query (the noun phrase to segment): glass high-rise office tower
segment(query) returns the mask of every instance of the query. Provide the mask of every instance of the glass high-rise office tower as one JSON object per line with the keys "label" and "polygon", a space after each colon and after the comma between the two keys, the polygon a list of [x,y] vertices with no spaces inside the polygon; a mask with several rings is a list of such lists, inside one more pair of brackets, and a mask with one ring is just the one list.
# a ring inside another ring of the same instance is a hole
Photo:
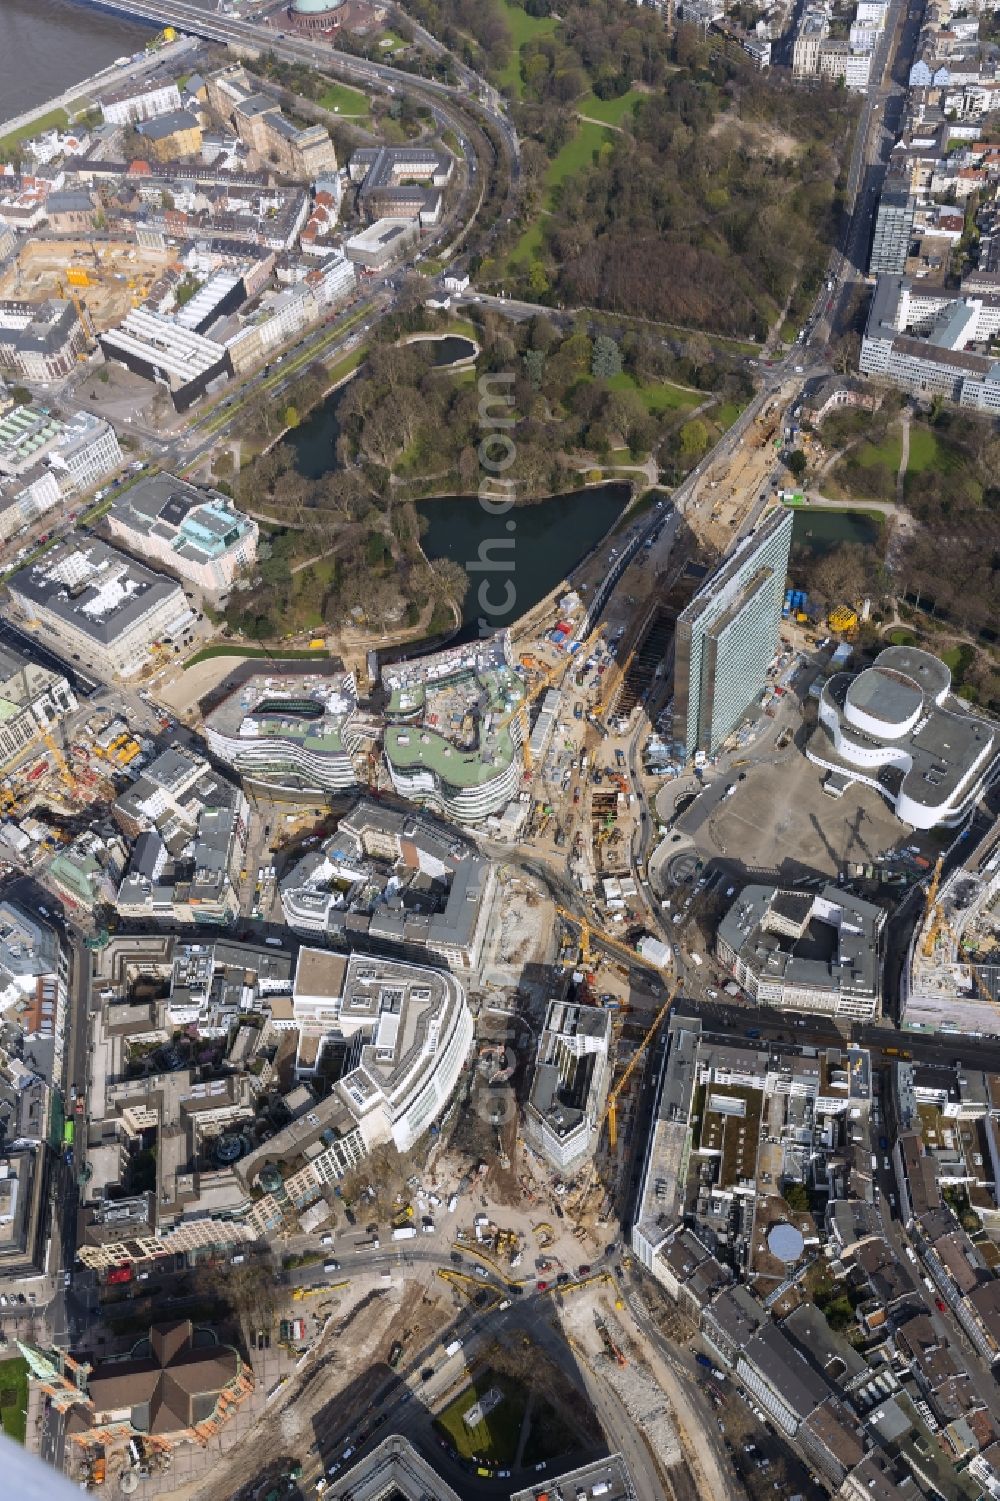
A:
{"label": "glass high-rise office tower", "polygon": [[744,539],[706,582],[678,618],[675,639],[674,721],[676,738],[683,743],[689,756],[700,750],[710,755],[730,733],[765,686],[767,669],[777,648],[793,524],[793,512],[777,508],[752,535]]}

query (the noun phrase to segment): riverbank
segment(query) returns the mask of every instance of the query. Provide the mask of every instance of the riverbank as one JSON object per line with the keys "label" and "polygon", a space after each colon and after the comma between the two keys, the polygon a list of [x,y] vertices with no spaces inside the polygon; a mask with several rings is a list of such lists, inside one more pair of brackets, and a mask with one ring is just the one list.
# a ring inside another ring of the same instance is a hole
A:
{"label": "riverbank", "polygon": [[51,128],[63,129],[90,106],[92,94],[113,84],[119,86],[125,82],[180,58],[198,44],[192,38],[181,37],[125,67],[112,64],[58,94],[0,123],[0,156],[6,150],[12,150],[24,140]]}

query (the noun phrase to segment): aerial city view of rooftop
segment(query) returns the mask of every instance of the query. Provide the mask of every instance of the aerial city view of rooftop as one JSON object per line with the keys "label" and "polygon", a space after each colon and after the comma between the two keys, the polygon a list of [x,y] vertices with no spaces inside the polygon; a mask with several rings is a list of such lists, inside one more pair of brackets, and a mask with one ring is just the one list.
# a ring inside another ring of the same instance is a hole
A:
{"label": "aerial city view of rooftop", "polygon": [[0,1457],[12,1501],[99,1496],[184,1501],[1000,1501],[1000,0],[0,0]]}

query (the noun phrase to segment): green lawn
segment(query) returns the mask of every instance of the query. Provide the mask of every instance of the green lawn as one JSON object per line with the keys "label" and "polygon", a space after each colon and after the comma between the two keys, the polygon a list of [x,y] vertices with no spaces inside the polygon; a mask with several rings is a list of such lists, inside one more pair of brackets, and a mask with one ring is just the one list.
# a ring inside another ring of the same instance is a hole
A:
{"label": "green lawn", "polygon": [[942,449],[935,436],[929,429],[911,424],[909,446],[908,472],[919,473],[932,468],[945,470],[951,466],[949,455]]}
{"label": "green lawn", "polygon": [[346,116],[365,117],[369,114],[369,105],[366,96],[358,90],[339,83],[331,83],[317,101],[320,107]]}
{"label": "green lawn", "polygon": [[40,116],[0,139],[0,158],[12,152],[22,143],[53,128],[64,129],[68,122],[67,112],[61,107]]}
{"label": "green lawn", "polygon": [[[514,1459],[527,1401],[527,1391],[511,1378],[503,1374],[488,1370],[474,1378],[473,1382],[436,1418],[436,1426],[447,1436],[458,1453],[465,1459],[474,1456],[508,1467]],[[464,1421],[463,1414],[493,1387],[504,1393],[503,1400],[487,1414],[483,1422],[471,1429]]]}
{"label": "green lawn", "polygon": [[727,402],[722,404],[711,414],[714,421],[724,430],[728,430],[737,420],[744,410],[744,404],[732,402]]}
{"label": "green lawn", "polygon": [[901,628],[896,628],[888,634],[888,639],[891,645],[900,646],[911,646],[915,644],[916,638],[913,633],[908,630]]}
{"label": "green lawn", "polygon": [[543,242],[541,215],[551,209],[553,192],[572,175],[590,164],[594,153],[612,138],[604,126],[581,122],[575,134],[551,161],[545,175],[546,197],[538,219],[525,230],[508,258],[508,265],[518,262],[531,262],[540,250]]}
{"label": "green lawn", "polygon": [[611,137],[608,131],[602,126],[582,122],[575,134],[559,152],[550,164],[546,174],[546,187],[550,193],[572,175],[591,165],[594,154],[606,143],[610,143]]}
{"label": "green lawn", "polygon": [[25,1439],[28,1398],[28,1365],[22,1356],[0,1362],[0,1423],[6,1436],[23,1445]]}
{"label": "green lawn", "polygon": [[898,470],[901,458],[901,434],[896,430],[892,430],[880,444],[865,443],[856,450],[856,459],[861,467],[871,468],[881,464],[895,474]]}
{"label": "green lawn", "polygon": [[657,414],[671,410],[684,410],[698,405],[703,399],[700,393],[665,382],[659,382],[640,385],[631,374],[624,371],[606,381],[607,386],[613,391],[636,391],[641,397],[650,413]]}
{"label": "green lawn", "polygon": [[330,654],[325,650],[295,650],[280,648],[273,651],[265,648],[246,646],[236,643],[226,643],[205,647],[183,662],[183,670],[187,670],[201,662],[219,657],[231,656],[235,658],[265,658],[277,662],[284,660],[326,660]]}
{"label": "green lawn", "polygon": [[537,18],[529,16],[525,10],[507,0],[500,0],[500,10],[505,20],[511,37],[512,49],[511,59],[499,75],[500,84],[509,90],[514,97],[520,98],[522,93],[522,82],[520,72],[520,49],[526,43],[540,36],[548,36],[554,31],[557,23],[555,17],[551,16]]}
{"label": "green lawn", "polygon": [[580,114],[612,126],[620,125],[625,116],[631,113],[641,96],[638,90],[631,89],[617,99],[599,100],[592,92],[584,95],[577,101],[576,108]]}

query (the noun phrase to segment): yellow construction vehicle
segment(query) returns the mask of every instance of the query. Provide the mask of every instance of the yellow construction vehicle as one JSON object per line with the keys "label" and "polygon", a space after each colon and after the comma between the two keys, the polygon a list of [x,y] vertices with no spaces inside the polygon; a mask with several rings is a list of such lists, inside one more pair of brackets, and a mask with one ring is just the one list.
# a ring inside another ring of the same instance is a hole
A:
{"label": "yellow construction vehicle", "polygon": [[849,606],[839,606],[829,613],[827,623],[830,630],[840,633],[849,633],[855,631],[858,625],[858,616],[855,610]]}
{"label": "yellow construction vehicle", "polygon": [[612,1151],[617,1147],[617,1102],[636,1067],[656,1033],[661,1023],[668,1014],[680,987],[680,979],[678,979],[654,1019],[618,1081],[610,1090],[603,1118],[608,1122],[609,1140]]}

